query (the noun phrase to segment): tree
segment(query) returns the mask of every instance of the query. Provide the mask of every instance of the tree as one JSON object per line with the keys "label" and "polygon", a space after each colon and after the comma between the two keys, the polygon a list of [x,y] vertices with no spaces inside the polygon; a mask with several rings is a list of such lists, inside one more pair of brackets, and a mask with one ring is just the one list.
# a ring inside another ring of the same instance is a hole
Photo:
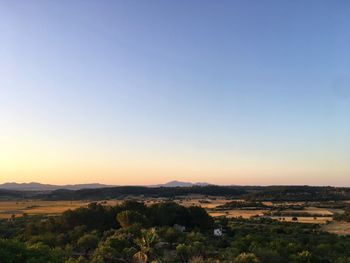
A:
{"label": "tree", "polygon": [[159,238],[154,228],[153,228],[149,230],[142,230],[140,238],[136,239],[135,243],[136,243],[139,249],[139,250],[134,256],[134,260],[139,263],[146,263],[156,259],[159,255],[159,252],[156,246],[159,242]]}
{"label": "tree", "polygon": [[178,258],[180,261],[180,262],[184,263],[188,261],[190,255],[189,248],[186,244],[179,244],[178,246],[177,244],[176,250],[176,254]]}
{"label": "tree", "polygon": [[79,247],[83,249],[84,249],[85,256],[87,256],[88,252],[91,250],[96,248],[98,244],[99,240],[97,236],[92,234],[87,234],[83,236],[77,241],[78,248]]}
{"label": "tree", "polygon": [[299,253],[295,256],[294,257],[294,262],[303,263],[309,263],[313,262],[312,259],[312,255],[309,251],[305,250]]}
{"label": "tree", "polygon": [[[133,256],[137,251],[134,244],[133,240],[134,236],[130,233],[124,233],[125,229],[119,229],[114,235],[110,236],[105,240],[99,243],[98,248],[94,252],[92,262],[95,263],[104,262],[102,263],[109,262],[120,262],[118,261],[126,262],[130,262]],[[131,228],[126,229],[128,230]]]}
{"label": "tree", "polygon": [[213,227],[213,220],[211,216],[206,212],[206,210],[201,207],[197,206],[192,206],[188,208],[192,222],[190,223],[194,226],[199,227],[199,229],[204,230],[209,229]]}
{"label": "tree", "polygon": [[145,214],[147,211],[147,207],[143,202],[139,202],[131,200],[126,200],[120,205],[120,209],[124,211],[125,210],[130,210],[135,211],[141,214]]}
{"label": "tree", "polygon": [[139,224],[141,225],[145,224],[145,217],[139,213],[135,211],[130,210],[126,210],[117,214],[117,220],[122,227],[124,228],[129,227],[135,224]]}
{"label": "tree", "polygon": [[160,226],[174,226],[174,224],[178,224],[184,226],[190,226],[191,217],[190,216],[189,211],[187,208],[180,205],[174,202],[165,202],[163,203],[158,203],[151,206],[151,216],[153,225]]}
{"label": "tree", "polygon": [[26,248],[24,244],[20,242],[12,240],[6,240],[0,239],[0,262],[9,262],[18,263],[25,262],[26,260],[26,252],[27,254]]}
{"label": "tree", "polygon": [[42,243],[38,243],[33,245],[28,246],[21,242],[12,240],[6,240],[0,239],[0,263],[24,263],[22,262],[30,263],[59,263],[63,262],[63,256],[51,249],[46,245]]}
{"label": "tree", "polygon": [[66,261],[64,262],[67,263],[88,263],[87,259],[81,256],[80,257],[75,259],[76,258],[70,258]]}
{"label": "tree", "polygon": [[254,255],[256,254],[250,253],[242,253],[236,257],[234,261],[234,263],[258,263],[260,262],[258,258]]}
{"label": "tree", "polygon": [[184,234],[173,227],[166,227],[165,232],[164,230],[163,236],[164,240],[170,244],[171,245],[179,239],[179,238]]}
{"label": "tree", "polygon": [[203,258],[199,256],[194,256],[196,257],[192,257],[189,261],[189,263],[203,263],[204,262]]}

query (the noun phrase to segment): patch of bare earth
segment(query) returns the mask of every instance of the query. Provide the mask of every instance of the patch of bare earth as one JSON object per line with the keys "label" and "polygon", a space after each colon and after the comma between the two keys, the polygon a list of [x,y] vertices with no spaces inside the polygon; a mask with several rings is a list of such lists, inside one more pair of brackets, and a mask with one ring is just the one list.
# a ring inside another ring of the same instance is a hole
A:
{"label": "patch of bare earth", "polygon": [[325,231],[336,234],[341,235],[350,235],[350,222],[332,221],[334,222],[328,223],[330,224],[326,224],[321,228]]}

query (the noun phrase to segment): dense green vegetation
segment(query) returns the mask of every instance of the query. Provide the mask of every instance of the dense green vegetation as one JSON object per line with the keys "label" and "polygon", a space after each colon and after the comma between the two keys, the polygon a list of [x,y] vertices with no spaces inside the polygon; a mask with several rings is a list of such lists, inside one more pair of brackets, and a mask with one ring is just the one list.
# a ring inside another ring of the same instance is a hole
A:
{"label": "dense green vegetation", "polygon": [[[283,223],[263,218],[247,219],[235,219],[219,218],[214,221],[205,210],[199,207],[184,207],[172,202],[167,202],[146,206],[142,203],[131,201],[127,201],[120,205],[111,207],[93,203],[87,207],[65,212],[59,217],[28,216],[0,221],[0,263],[21,263],[26,262],[37,263],[63,263],[90,262],[97,263],[128,262],[179,262],[183,263],[208,262],[266,262],[270,263],[279,262],[332,262],[339,263],[350,262],[350,236],[338,236],[320,231],[319,226],[294,223]],[[216,237],[213,233],[213,229],[222,229],[223,235]]]}
{"label": "dense green vegetation", "polygon": [[265,205],[261,202],[256,202],[250,201],[244,202],[246,201],[239,201],[235,200],[235,201],[228,202],[222,205],[218,206],[217,207],[218,210],[222,210],[241,209],[250,209],[248,208],[257,209],[269,209],[270,207]]}

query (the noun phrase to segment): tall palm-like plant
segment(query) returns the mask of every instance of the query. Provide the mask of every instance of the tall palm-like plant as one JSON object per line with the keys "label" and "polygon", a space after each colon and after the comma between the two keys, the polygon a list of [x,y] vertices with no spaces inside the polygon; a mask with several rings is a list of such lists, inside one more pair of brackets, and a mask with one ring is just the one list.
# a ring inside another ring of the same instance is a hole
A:
{"label": "tall palm-like plant", "polygon": [[134,261],[138,263],[148,263],[157,258],[158,254],[157,244],[159,243],[159,238],[154,228],[153,228],[149,230],[142,230],[141,237],[136,240],[135,242],[140,250],[138,252],[134,254]]}

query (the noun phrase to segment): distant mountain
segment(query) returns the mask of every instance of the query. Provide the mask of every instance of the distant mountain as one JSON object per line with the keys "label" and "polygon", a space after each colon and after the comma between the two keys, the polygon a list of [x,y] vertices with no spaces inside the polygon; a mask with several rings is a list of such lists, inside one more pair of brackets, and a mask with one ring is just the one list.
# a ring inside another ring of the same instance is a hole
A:
{"label": "distant mountain", "polygon": [[201,182],[194,183],[188,182],[184,182],[173,180],[175,181],[171,181],[164,184],[153,185],[149,187],[183,187],[200,186],[205,186],[210,185],[209,183]]}
{"label": "distant mountain", "polygon": [[[7,182],[9,183],[0,184],[0,189],[8,190],[23,191],[52,191],[60,189],[73,190],[88,189],[103,188],[110,187],[114,187],[114,185],[108,185],[96,183],[88,184],[61,185],[42,184],[37,182],[23,183]],[[174,180],[166,183],[165,184],[151,185],[148,187],[181,187],[202,186],[206,186],[211,184],[203,182],[192,183],[190,182],[183,182]]]}
{"label": "distant mountain", "polygon": [[96,183],[88,184],[63,185],[59,185],[43,184],[35,182],[25,183],[20,183],[10,182],[8,183],[0,184],[0,189],[12,190],[23,191],[51,191],[61,189],[74,190],[85,189],[102,188],[107,187],[111,187],[113,186]]}

